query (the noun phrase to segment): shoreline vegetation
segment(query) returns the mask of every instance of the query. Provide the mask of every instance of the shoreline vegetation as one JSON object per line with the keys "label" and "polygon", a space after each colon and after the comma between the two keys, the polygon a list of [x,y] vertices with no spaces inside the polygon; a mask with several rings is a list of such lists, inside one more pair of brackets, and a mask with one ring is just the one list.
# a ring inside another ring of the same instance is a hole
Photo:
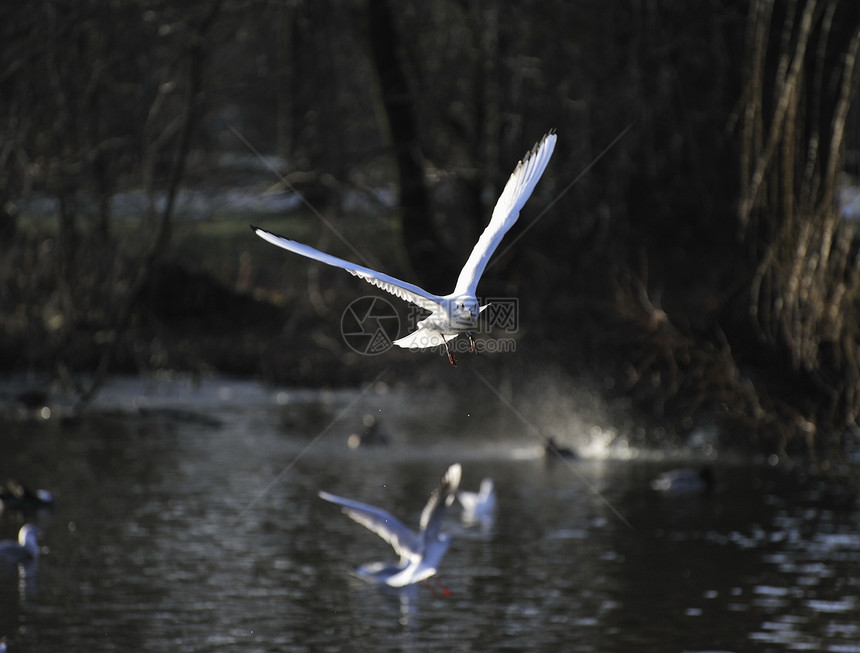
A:
{"label": "shoreline vegetation", "polygon": [[[0,55],[0,161],[0,356],[3,371],[43,372],[77,392],[84,409],[108,374],[161,370],[253,376],[286,385],[357,386],[385,368],[417,385],[450,383],[452,371],[432,354],[392,350],[375,357],[355,353],[340,336],[342,313],[353,299],[380,294],[349,276],[267,247],[247,229],[251,222],[347,258],[345,241],[369,256],[374,267],[432,290],[448,288],[484,226],[512,165],[546,129],[557,128],[559,146],[544,178],[481,283],[482,296],[518,299],[515,352],[482,355],[478,364],[511,377],[512,390],[547,371],[589,383],[610,400],[622,399],[649,422],[677,433],[716,423],[726,443],[771,453],[806,456],[821,469],[849,461],[860,434],[860,247],[856,222],[843,219],[836,201],[846,175],[857,174],[860,5],[832,0],[784,5],[760,0],[719,0],[693,13],[674,3],[572,5],[560,2],[474,7],[438,1],[404,9],[386,0],[367,0],[333,8],[324,3],[235,3],[216,0],[191,7],[89,1],[64,7],[12,8],[0,26],[7,46]],[[630,131],[603,156],[596,156],[631,123]]]}
{"label": "shoreline vegetation", "polygon": [[[614,281],[615,294],[607,297],[596,288],[589,293],[582,288],[604,271],[586,270],[577,290],[543,304],[529,299],[529,285],[516,289],[519,322],[514,333],[499,333],[488,327],[480,360],[464,350],[461,368],[454,369],[439,352],[410,352],[393,347],[375,356],[354,351],[341,334],[342,311],[356,298],[384,294],[337,270],[312,265],[257,242],[244,219],[177,221],[173,242],[138,298],[110,366],[110,374],[152,374],[164,369],[194,377],[215,374],[256,378],[278,385],[325,388],[358,387],[385,371],[386,381],[430,387],[455,386],[466,392],[476,382],[467,369],[472,366],[516,392],[541,382],[554,389],[582,382],[612,405],[622,402],[631,418],[678,442],[701,425],[718,425],[722,445],[764,453],[811,456],[824,466],[840,463],[845,441],[834,432],[825,436],[803,414],[807,387],[771,368],[740,367],[727,344],[673,323],[664,310],[651,303],[633,276]],[[115,277],[101,276],[101,293],[91,293],[100,284],[82,277],[85,293],[68,301],[88,305],[87,318],[70,326],[61,312],[58,290],[44,280],[55,278],[49,264],[55,244],[51,220],[33,220],[42,226],[32,233],[20,232],[2,257],[18,272],[19,296],[29,298],[4,320],[0,343],[4,372],[26,372],[84,397],[111,334],[111,314],[122,301],[124,270],[135,268],[126,237],[89,249],[115,251],[113,260],[88,259],[104,276],[107,263]],[[385,240],[385,220],[352,216],[340,218],[354,223],[356,247],[364,251]],[[311,241],[330,241],[315,215],[267,219],[287,231],[316,232]],[[391,297],[403,325],[411,318],[408,305]],[[491,345],[501,337],[507,344],[497,353]],[[41,251],[44,259],[25,255]],[[394,258],[379,265],[395,265]]]}

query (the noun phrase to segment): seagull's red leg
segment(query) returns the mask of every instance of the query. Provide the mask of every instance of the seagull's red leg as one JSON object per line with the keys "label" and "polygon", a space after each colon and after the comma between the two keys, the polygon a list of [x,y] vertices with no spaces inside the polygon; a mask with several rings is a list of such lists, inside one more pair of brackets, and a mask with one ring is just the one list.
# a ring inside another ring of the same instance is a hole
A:
{"label": "seagull's red leg", "polygon": [[430,593],[433,598],[439,598],[440,594],[436,591],[436,587],[441,591],[441,595],[446,598],[451,596],[451,592],[449,588],[442,584],[436,576],[421,581],[421,583]]}
{"label": "seagull's red leg", "polygon": [[457,363],[456,358],[450,350],[449,346],[447,341],[444,341],[444,343],[448,358],[449,361],[452,366],[457,367]]}
{"label": "seagull's red leg", "polygon": [[441,590],[443,597],[450,597],[451,593],[450,589],[441,583],[441,582],[437,576],[434,576],[427,580],[429,580],[436,583],[437,587]]}
{"label": "seagull's red leg", "polygon": [[478,352],[477,353],[476,343],[471,332],[472,331],[466,331],[469,340],[472,353],[477,354]]}

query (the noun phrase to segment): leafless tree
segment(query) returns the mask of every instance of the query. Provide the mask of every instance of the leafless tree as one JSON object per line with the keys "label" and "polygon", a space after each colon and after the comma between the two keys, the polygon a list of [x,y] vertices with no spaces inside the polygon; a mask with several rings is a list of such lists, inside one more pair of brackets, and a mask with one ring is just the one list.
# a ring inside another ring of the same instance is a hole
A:
{"label": "leafless tree", "polygon": [[739,115],[741,140],[739,221],[740,237],[754,266],[748,294],[748,313],[764,345],[783,352],[793,369],[812,383],[816,398],[801,406],[805,419],[832,424],[856,425],[860,416],[860,266],[856,230],[839,214],[836,196],[845,147],[846,121],[860,81],[860,12],[856,3],[812,0],[783,3],[757,0],[751,2],[747,30],[747,64]]}

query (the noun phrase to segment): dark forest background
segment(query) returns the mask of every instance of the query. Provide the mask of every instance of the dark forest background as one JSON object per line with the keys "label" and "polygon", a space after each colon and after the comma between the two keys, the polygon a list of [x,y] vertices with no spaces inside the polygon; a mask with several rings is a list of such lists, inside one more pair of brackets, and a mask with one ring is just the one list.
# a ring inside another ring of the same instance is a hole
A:
{"label": "dark forest background", "polygon": [[[344,257],[352,255],[317,214],[329,221],[381,270],[447,294],[515,163],[550,128],[558,129],[558,146],[547,172],[507,240],[520,239],[488,268],[480,294],[520,298],[517,352],[480,359],[521,379],[532,370],[552,368],[591,378],[606,396],[627,397],[642,414],[667,426],[717,421],[734,443],[833,462],[857,443],[860,405],[860,266],[856,225],[839,214],[837,193],[855,171],[860,4],[846,0],[718,0],[694,5],[673,1],[478,1],[302,0],[179,2],[104,0],[53,2],[5,3],[0,15],[0,358],[6,371],[38,372],[76,392],[85,407],[108,373],[172,370],[254,375],[281,383],[331,385],[359,384],[387,366],[414,383],[442,383],[455,372],[435,356],[393,350],[375,358],[354,354],[339,338],[339,316],[351,300],[370,291],[352,277],[281,252],[254,237],[246,225],[254,222]],[[232,187],[261,196],[301,194],[309,203],[276,215],[252,215],[237,204],[194,212],[187,197],[216,198]],[[270,158],[271,170],[261,165],[252,149]]]}

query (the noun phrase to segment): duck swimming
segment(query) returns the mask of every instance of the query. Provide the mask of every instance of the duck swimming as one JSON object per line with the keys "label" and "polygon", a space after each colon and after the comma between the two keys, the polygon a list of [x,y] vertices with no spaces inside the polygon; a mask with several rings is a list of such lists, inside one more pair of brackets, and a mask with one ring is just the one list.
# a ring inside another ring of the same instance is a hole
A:
{"label": "duck swimming", "polygon": [[24,513],[31,513],[43,509],[53,508],[55,500],[52,493],[47,490],[41,489],[34,490],[16,479],[9,479],[5,488],[0,488],[0,511],[16,511]]}
{"label": "duck swimming", "polygon": [[39,547],[37,539],[39,532],[38,527],[34,524],[25,524],[19,531],[17,542],[9,540],[0,541],[0,562],[11,564],[26,564],[37,560],[39,556]]}
{"label": "duck swimming", "polygon": [[675,493],[700,493],[705,494],[709,493],[714,489],[715,481],[712,468],[708,465],[698,470],[687,468],[676,469],[665,472],[651,482],[651,488],[656,491]]}

